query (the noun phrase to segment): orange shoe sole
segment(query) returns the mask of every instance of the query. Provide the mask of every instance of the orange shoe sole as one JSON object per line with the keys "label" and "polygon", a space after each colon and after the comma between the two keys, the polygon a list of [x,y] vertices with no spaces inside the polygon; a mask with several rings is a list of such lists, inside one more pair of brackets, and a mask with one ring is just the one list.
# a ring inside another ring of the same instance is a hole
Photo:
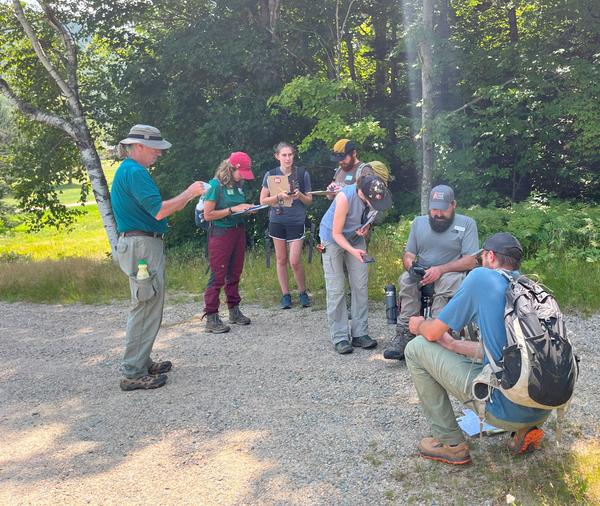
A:
{"label": "orange shoe sole", "polygon": [[526,434],[521,443],[515,450],[511,449],[512,453],[516,455],[519,454],[529,453],[539,449],[542,441],[544,437],[544,432],[542,429],[534,428]]}
{"label": "orange shoe sole", "polygon": [[420,452],[419,455],[424,458],[441,462],[452,465],[463,465],[469,464],[473,461],[470,456],[464,459],[460,460],[451,460],[438,456],[434,456],[430,455]]}

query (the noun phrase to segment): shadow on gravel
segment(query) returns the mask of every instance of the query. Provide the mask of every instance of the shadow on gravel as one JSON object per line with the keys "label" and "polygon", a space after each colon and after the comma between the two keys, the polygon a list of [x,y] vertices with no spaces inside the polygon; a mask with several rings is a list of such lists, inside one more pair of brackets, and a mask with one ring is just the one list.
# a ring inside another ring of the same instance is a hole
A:
{"label": "shadow on gravel", "polygon": [[[125,306],[40,306],[25,304],[0,304],[4,317],[0,330],[0,350],[3,357],[0,422],[3,436],[0,446],[0,502],[50,504],[69,502],[104,504],[159,502],[167,504],[337,504],[434,503],[453,497],[467,502],[502,499],[502,482],[487,491],[463,486],[478,477],[482,467],[454,469],[415,458],[415,443],[428,432],[404,363],[382,360],[382,345],[371,351],[358,349],[350,356],[335,355],[328,340],[324,311],[294,309],[283,312],[251,307],[247,312],[254,322],[248,327],[234,327],[230,333],[217,336],[203,333],[196,305],[186,304],[169,308],[155,347],[154,359],[171,359],[175,365],[166,387],[153,391],[120,392],[118,371],[126,312]],[[472,444],[475,460],[492,469],[503,448],[498,438]],[[372,311],[371,335],[382,341],[392,334],[381,315]],[[587,414],[589,405],[598,405],[598,394],[593,392],[576,406],[576,413]],[[599,426],[596,410],[581,430],[588,433]]]}

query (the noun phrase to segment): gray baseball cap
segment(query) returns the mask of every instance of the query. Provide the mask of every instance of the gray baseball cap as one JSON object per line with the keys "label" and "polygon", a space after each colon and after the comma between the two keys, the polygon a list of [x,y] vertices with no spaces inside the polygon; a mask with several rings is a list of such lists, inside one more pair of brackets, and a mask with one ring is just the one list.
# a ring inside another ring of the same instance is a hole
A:
{"label": "gray baseball cap", "polygon": [[446,185],[438,185],[433,188],[430,193],[429,204],[429,209],[441,210],[446,211],[454,200],[454,194],[453,189]]}

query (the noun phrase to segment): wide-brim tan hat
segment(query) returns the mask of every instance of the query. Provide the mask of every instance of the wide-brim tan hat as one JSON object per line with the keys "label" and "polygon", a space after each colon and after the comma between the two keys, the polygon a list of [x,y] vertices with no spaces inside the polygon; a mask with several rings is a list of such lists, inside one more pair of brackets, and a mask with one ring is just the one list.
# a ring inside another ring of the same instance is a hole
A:
{"label": "wide-brim tan hat", "polygon": [[141,144],[151,148],[165,150],[170,148],[173,145],[162,137],[159,129],[149,125],[138,124],[131,128],[127,137],[119,142],[122,144]]}

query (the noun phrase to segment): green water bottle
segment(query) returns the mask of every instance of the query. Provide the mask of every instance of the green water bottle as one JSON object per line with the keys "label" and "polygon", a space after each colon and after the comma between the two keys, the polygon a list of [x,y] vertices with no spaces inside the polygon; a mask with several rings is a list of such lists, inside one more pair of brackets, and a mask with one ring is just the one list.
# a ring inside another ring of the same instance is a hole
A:
{"label": "green water bottle", "polygon": [[136,279],[141,280],[146,279],[150,277],[149,275],[148,268],[146,260],[143,259],[138,262],[138,269]]}

